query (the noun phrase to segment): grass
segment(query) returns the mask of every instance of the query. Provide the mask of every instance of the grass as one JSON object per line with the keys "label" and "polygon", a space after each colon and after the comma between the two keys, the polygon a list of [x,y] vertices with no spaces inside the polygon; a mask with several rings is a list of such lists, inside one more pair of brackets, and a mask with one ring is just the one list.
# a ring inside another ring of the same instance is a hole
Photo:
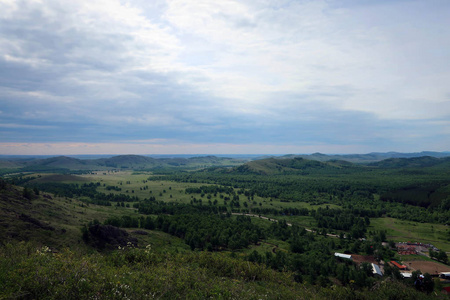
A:
{"label": "grass", "polygon": [[[86,179],[90,182],[100,182],[100,186],[97,190],[104,193],[123,194],[131,196],[136,196],[141,199],[154,197],[159,201],[169,202],[174,201],[184,203],[189,203],[191,199],[191,195],[185,194],[185,189],[189,187],[199,187],[206,184],[194,183],[180,183],[168,181],[151,181],[147,180],[152,174],[142,172],[137,174],[132,172],[124,171],[119,172],[103,172],[95,174],[83,175],[82,177]],[[106,186],[116,186],[122,189],[121,191],[107,190]],[[220,201],[219,197],[216,198]],[[205,201],[206,198],[202,200]]]}
{"label": "grass", "polygon": [[410,221],[405,221],[387,217],[385,218],[377,218],[371,219],[371,224],[368,230],[386,230],[387,234],[387,238],[399,242],[405,242],[409,241],[413,242],[430,243],[442,250],[448,252],[450,251],[450,230],[448,226],[439,224],[421,223]]}

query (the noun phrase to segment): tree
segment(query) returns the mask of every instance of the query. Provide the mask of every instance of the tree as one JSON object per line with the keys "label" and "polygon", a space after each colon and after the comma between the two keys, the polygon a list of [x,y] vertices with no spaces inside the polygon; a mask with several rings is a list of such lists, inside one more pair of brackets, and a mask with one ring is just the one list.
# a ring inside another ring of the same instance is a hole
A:
{"label": "tree", "polygon": [[146,229],[153,230],[155,228],[155,224],[152,217],[148,216],[147,217],[145,220],[144,227]]}
{"label": "tree", "polygon": [[448,264],[448,257],[445,251],[441,250],[438,254],[436,258],[440,261],[446,264]]}
{"label": "tree", "polygon": [[32,190],[27,187],[26,186],[23,190],[23,194],[22,192],[23,197],[29,200],[31,200],[33,196],[33,194]]}
{"label": "tree", "polygon": [[425,273],[424,275],[423,284],[423,290],[428,293],[431,293],[434,289],[434,283],[433,279],[429,273]]}

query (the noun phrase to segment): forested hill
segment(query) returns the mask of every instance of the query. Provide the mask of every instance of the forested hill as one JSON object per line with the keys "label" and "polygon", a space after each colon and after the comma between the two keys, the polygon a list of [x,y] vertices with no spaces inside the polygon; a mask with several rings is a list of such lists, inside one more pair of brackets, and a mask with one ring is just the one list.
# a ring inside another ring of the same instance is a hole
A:
{"label": "forested hill", "polygon": [[271,158],[258,160],[246,163],[244,165],[234,168],[233,172],[239,174],[261,174],[265,175],[286,174],[293,174],[306,175],[312,172],[315,173],[319,172],[332,173],[341,171],[352,168],[355,169],[365,168],[345,161],[333,160],[325,162],[304,159],[300,157],[295,158]]}
{"label": "forested hill", "polygon": [[437,158],[442,158],[450,156],[450,152],[442,152],[425,151],[421,152],[410,153],[390,152],[382,153],[378,152],[374,152],[366,154],[352,154],[330,155],[319,153],[315,153],[308,155],[286,155],[281,158],[292,158],[299,157],[304,158],[310,160],[325,161],[334,160],[341,160],[361,164],[365,164],[377,162],[388,159],[393,158],[414,158],[427,156]]}
{"label": "forested hill", "polygon": [[424,157],[410,158],[392,158],[388,159],[378,162],[369,164],[369,166],[377,167],[382,168],[420,168],[435,167],[450,168],[450,157],[442,158],[437,158],[429,156],[422,156]]}
{"label": "forested hill", "polygon": [[[373,169],[406,170],[419,170],[424,173],[427,169],[450,170],[450,157],[439,158],[431,156],[413,157],[409,158],[399,157],[393,157],[379,161],[374,161],[387,154],[333,156],[317,153],[309,156],[285,155],[287,156],[264,158],[250,161],[250,158],[231,158],[211,156],[203,156],[187,158],[182,157],[164,158],[156,158],[138,155],[121,155],[108,158],[90,159],[84,159],[62,156],[46,158],[17,158],[0,157],[0,174],[20,172],[50,172],[65,173],[77,171],[108,170],[116,169],[161,172],[171,172],[183,170],[196,170],[214,167],[227,167],[224,172],[238,174],[293,175],[330,174],[345,174]],[[373,162],[366,164],[360,164],[365,159]],[[354,159],[358,162],[350,162]]]}
{"label": "forested hill", "polygon": [[422,172],[437,170],[450,170],[450,157],[442,158],[438,158],[427,156],[422,157],[406,158],[391,158],[366,165],[356,164],[342,160],[332,160],[324,161],[310,160],[299,157],[289,158],[284,157],[276,158],[269,158],[252,161],[232,169],[227,173],[242,174],[279,175],[300,175],[323,174],[346,174],[355,172],[379,170],[402,171],[408,170]]}
{"label": "forested hill", "polygon": [[206,156],[187,158],[154,158],[146,156],[134,155],[121,155],[108,158],[92,159],[81,159],[63,156],[47,158],[8,158],[0,159],[0,168],[6,171],[21,172],[43,172],[47,171],[52,172],[59,172],[79,170],[104,170],[119,169],[142,170],[152,171],[159,170],[172,170],[176,168],[192,169],[196,169],[214,166],[236,166],[241,164],[248,160],[242,159],[238,159],[210,156]]}

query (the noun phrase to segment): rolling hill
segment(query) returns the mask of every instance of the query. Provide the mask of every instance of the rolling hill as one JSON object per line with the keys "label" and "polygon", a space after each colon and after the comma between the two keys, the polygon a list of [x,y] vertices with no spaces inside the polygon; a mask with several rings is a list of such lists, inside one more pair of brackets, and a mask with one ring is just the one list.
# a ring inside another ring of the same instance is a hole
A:
{"label": "rolling hill", "polygon": [[362,168],[362,167],[345,161],[335,160],[324,162],[314,160],[310,160],[299,157],[293,158],[271,158],[258,160],[246,163],[244,165],[234,168],[233,172],[240,174],[261,174],[265,175],[288,174],[293,174],[306,175],[311,173],[324,172],[335,172],[342,171],[353,168]]}
{"label": "rolling hill", "polygon": [[397,168],[426,168],[431,167],[446,166],[450,167],[450,158],[446,157],[447,158],[437,158],[429,156],[422,156],[424,157],[402,158],[391,158],[377,162],[369,164],[367,165],[369,166],[381,168],[390,168],[388,169]]}
{"label": "rolling hill", "polygon": [[188,158],[154,158],[146,156],[134,155],[120,155],[108,158],[90,159],[81,159],[64,156],[45,158],[26,158],[22,159],[14,158],[15,159],[7,158],[0,159],[0,169],[11,172],[63,172],[76,171],[121,169],[130,170],[143,170],[148,171],[164,169],[162,170],[185,169],[198,169],[215,166],[236,166],[245,162],[245,159],[235,159],[223,157],[207,156]]}
{"label": "rolling hill", "polygon": [[311,160],[323,161],[336,160],[341,160],[361,164],[367,164],[377,162],[388,159],[393,158],[413,158],[427,156],[438,158],[450,157],[450,152],[442,152],[424,151],[422,152],[410,153],[390,152],[382,153],[378,152],[374,152],[366,154],[350,154],[334,155],[330,155],[319,153],[315,153],[308,155],[286,155],[281,158],[291,158],[300,157]]}

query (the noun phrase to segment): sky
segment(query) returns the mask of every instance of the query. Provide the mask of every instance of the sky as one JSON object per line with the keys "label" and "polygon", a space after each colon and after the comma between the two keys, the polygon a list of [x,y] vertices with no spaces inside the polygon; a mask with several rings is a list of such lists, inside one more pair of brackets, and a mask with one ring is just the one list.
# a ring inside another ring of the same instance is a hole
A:
{"label": "sky", "polygon": [[345,153],[443,151],[450,151],[450,0],[318,0],[310,1],[260,0],[221,1],[205,0],[137,0],[127,1],[105,0],[0,0],[0,154],[48,155],[73,154],[232,154]]}

